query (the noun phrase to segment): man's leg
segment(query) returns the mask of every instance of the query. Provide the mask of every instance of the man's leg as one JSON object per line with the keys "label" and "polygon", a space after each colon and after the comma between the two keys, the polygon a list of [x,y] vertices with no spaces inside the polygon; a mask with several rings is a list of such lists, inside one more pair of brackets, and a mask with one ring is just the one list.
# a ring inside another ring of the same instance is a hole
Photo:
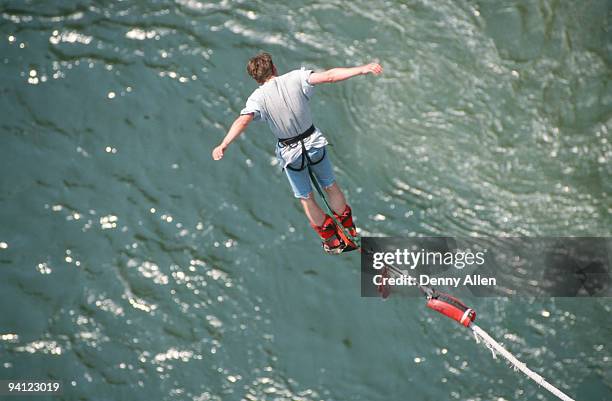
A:
{"label": "man's leg", "polygon": [[305,213],[311,225],[316,226],[322,226],[327,216],[319,206],[313,196],[312,191],[307,198],[300,198],[300,201],[303,207]]}
{"label": "man's leg", "polygon": [[346,205],[346,200],[342,192],[337,183],[334,182],[331,186],[324,188],[328,196],[328,200],[331,207],[333,211],[337,214],[341,214],[344,212]]}
{"label": "man's leg", "polygon": [[343,248],[341,247],[343,243],[337,235],[337,229],[332,217],[323,212],[315,200],[312,192],[306,197],[299,198],[312,228],[315,230],[322,240],[322,244],[327,253],[340,253]]}
{"label": "man's leg", "polygon": [[[313,166],[314,173],[320,183],[323,187],[327,195],[327,199],[336,219],[346,228],[351,236],[356,237],[357,233],[356,228],[353,222],[351,209],[346,202],[345,196],[336,182],[329,156],[325,155],[318,163]],[[323,153],[323,150],[315,150],[314,153]],[[315,157],[315,154],[310,157]]]}
{"label": "man's leg", "polygon": [[336,234],[336,228],[332,217],[327,215],[319,206],[315,200],[312,191],[309,174],[307,170],[299,170],[284,169],[288,178],[296,198],[298,197],[311,226],[321,239],[325,250],[332,253],[334,249],[340,249],[342,243]]}
{"label": "man's leg", "polygon": [[357,233],[352,216],[352,210],[346,202],[346,200],[342,192],[337,183],[333,183],[331,186],[324,188],[328,195],[329,202],[336,218],[348,231],[351,236],[356,237]]}

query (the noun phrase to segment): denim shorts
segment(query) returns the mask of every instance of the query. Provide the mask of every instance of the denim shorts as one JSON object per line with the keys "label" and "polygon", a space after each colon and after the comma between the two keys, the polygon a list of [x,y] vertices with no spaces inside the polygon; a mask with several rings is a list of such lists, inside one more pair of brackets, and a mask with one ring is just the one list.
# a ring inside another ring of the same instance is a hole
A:
{"label": "denim shorts", "polygon": [[[332,165],[324,147],[320,148],[312,148],[308,150],[308,154],[314,165],[310,165],[312,170],[322,188],[326,188],[332,185],[335,181],[335,177]],[[307,167],[300,171],[292,170],[288,168],[284,169],[296,198],[307,198],[312,191],[311,181]],[[302,164],[302,156],[288,165],[294,168],[300,168]]]}

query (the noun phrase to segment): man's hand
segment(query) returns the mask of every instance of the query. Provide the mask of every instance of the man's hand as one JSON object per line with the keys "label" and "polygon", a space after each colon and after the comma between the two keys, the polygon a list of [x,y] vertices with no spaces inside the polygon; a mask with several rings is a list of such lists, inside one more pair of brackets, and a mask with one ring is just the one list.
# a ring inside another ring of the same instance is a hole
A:
{"label": "man's hand", "polygon": [[381,65],[377,63],[372,63],[362,66],[362,74],[366,75],[367,74],[380,75],[383,71],[383,69]]}
{"label": "man's hand", "polygon": [[226,147],[222,145],[218,145],[220,146],[215,147],[212,153],[212,156],[215,161],[219,160],[223,158]]}
{"label": "man's hand", "polygon": [[215,147],[212,153],[213,160],[218,160],[223,159],[224,153],[227,148],[237,137],[243,133],[250,123],[254,118],[254,113],[248,113],[250,114],[241,115],[234,121],[227,134],[219,146]]}

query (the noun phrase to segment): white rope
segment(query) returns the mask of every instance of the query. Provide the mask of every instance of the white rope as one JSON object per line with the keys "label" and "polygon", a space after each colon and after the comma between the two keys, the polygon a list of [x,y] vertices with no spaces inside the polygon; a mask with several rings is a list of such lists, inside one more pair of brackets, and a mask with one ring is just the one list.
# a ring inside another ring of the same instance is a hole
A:
{"label": "white rope", "polygon": [[515,368],[520,370],[537,383],[545,388],[560,399],[564,401],[575,401],[560,390],[549,383],[541,376],[527,367],[526,364],[520,361],[487,333],[477,325],[471,324],[470,326],[478,343],[480,338],[493,353],[493,357],[495,358],[495,354],[498,353],[511,363]]}
{"label": "white rope", "polygon": [[[478,343],[482,340],[487,348],[491,351],[494,359],[497,359],[497,352],[512,364],[515,370],[520,370],[531,379],[543,387],[563,401],[576,401],[548,382],[541,376],[527,367],[526,364],[520,361],[487,333],[478,326],[472,323],[469,327],[470,327],[474,334],[475,338]],[[388,271],[391,275],[400,276],[405,273],[394,266],[388,266]]]}

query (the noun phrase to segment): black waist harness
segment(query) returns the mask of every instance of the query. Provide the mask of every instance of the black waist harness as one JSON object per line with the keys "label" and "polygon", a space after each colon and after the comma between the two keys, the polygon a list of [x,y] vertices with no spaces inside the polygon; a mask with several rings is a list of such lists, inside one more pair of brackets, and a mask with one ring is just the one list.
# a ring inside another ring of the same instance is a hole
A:
{"label": "black waist harness", "polygon": [[287,146],[294,147],[299,143],[302,149],[301,158],[301,165],[299,168],[295,168],[288,165],[285,167],[291,170],[296,171],[300,171],[309,166],[317,164],[324,159],[326,154],[324,149],[323,155],[320,159],[315,162],[312,161],[309,156],[304,143],[304,140],[314,133],[316,128],[312,124],[307,130],[297,136],[278,140],[279,147],[283,148]]}

